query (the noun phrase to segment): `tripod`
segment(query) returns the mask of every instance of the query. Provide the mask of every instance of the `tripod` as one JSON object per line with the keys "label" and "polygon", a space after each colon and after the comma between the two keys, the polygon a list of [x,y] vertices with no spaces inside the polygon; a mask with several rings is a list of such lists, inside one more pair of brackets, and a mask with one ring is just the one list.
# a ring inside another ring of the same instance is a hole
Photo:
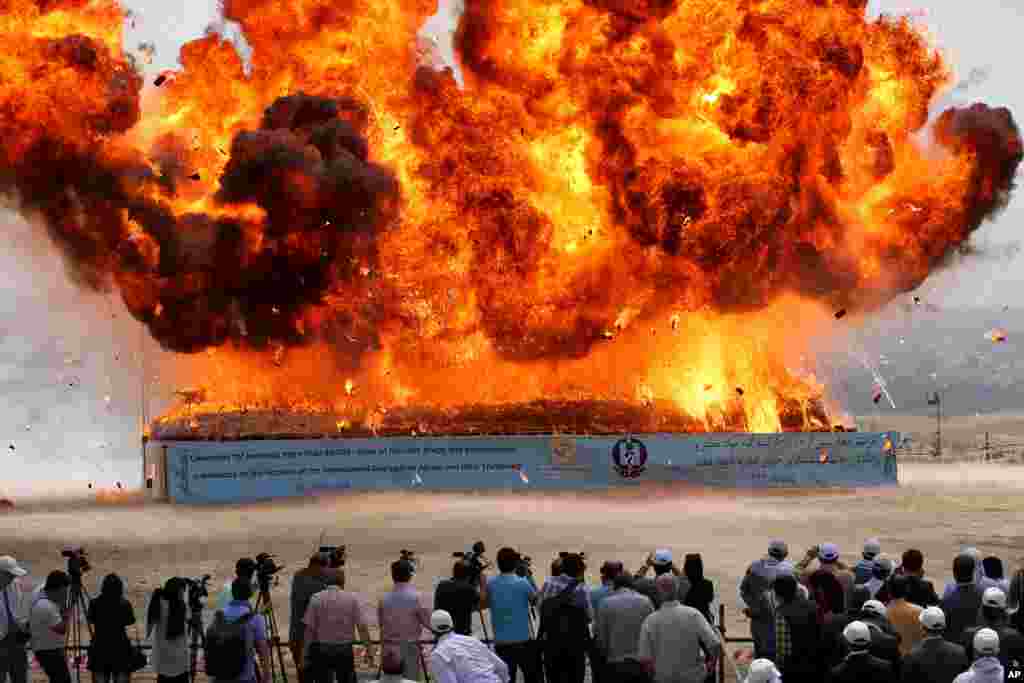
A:
{"label": "tripod", "polygon": [[258,580],[260,591],[254,609],[254,614],[263,614],[266,618],[268,634],[271,649],[270,656],[270,677],[271,683],[278,683],[274,658],[276,651],[282,679],[282,683],[287,683],[287,676],[281,641],[276,618],[270,594],[270,576],[259,576]]}
{"label": "tripod", "polygon": [[202,605],[189,604],[190,613],[187,625],[187,629],[190,645],[190,683],[195,683],[197,668],[198,651],[201,647],[205,654],[206,647],[205,634],[203,630],[202,617]]}
{"label": "tripod", "polygon": [[71,584],[65,607],[68,612],[68,628],[65,634],[65,653],[69,650],[74,652],[75,677],[76,683],[81,683],[81,665],[83,660],[82,625],[83,619],[91,643],[94,635],[92,626],[88,621],[88,608],[90,600],[90,596],[82,584],[82,574],[80,570],[73,570],[69,560],[69,574],[71,578]]}

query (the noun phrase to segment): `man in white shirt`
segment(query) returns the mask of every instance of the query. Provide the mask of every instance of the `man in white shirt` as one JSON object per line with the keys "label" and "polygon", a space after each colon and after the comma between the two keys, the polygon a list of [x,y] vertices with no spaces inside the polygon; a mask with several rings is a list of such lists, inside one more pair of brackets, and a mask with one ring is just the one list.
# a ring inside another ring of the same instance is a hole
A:
{"label": "man in white shirt", "polygon": [[508,667],[499,657],[480,641],[474,638],[453,633],[454,623],[450,613],[438,609],[431,616],[431,629],[437,639],[436,644],[430,658],[430,666],[436,683],[510,683]]}
{"label": "man in white shirt", "polygon": [[656,581],[655,585],[662,598],[662,603],[658,610],[646,618],[642,624],[638,649],[638,657],[646,669],[653,675],[654,683],[703,683],[717,658],[721,653],[721,641],[711,626],[699,611],[691,607],[681,605],[677,598],[678,587],[675,578],[670,574],[662,574]]}
{"label": "man in white shirt", "polygon": [[382,677],[373,683],[416,683],[403,677],[404,665],[399,651],[393,650],[387,650],[382,656]]}
{"label": "man in white shirt", "polygon": [[29,621],[31,634],[31,647],[37,660],[49,679],[50,683],[72,683],[65,654],[65,637],[67,626],[67,601],[70,578],[65,572],[58,570],[48,575],[43,591],[34,601],[30,609]]}
{"label": "man in white shirt", "polygon": [[11,683],[26,683],[28,678],[28,664],[26,646],[27,642],[24,637],[27,632],[28,620],[22,608],[23,596],[14,580],[28,574],[13,557],[4,556],[0,558],[0,683],[6,683],[9,675]]}

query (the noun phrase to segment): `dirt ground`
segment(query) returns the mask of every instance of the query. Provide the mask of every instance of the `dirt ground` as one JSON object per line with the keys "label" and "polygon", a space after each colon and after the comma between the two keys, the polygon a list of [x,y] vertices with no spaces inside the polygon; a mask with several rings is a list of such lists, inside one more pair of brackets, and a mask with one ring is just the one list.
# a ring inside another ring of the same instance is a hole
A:
{"label": "dirt ground", "polygon": [[1009,571],[1020,566],[1024,515],[1024,465],[907,463],[900,466],[901,487],[883,490],[767,492],[651,489],[613,495],[360,494],[229,507],[178,507],[158,503],[115,506],[71,501],[27,504],[0,515],[0,553],[17,556],[37,582],[64,563],[59,551],[67,543],[86,547],[95,569],[86,576],[86,587],[93,591],[107,572],[116,572],[125,580],[131,600],[141,621],[151,591],[168,577],[212,574],[217,588],[232,577],[235,559],[264,551],[276,554],[285,567],[272,594],[281,631],[286,638],[288,623],[288,588],[293,572],[303,566],[323,533],[326,543],[349,545],[348,588],[362,593],[370,604],[390,586],[389,565],[404,547],[416,551],[422,562],[415,584],[430,594],[437,578],[449,576],[452,551],[464,550],[477,538],[487,542],[490,557],[505,544],[533,557],[540,582],[551,560],[561,549],[587,552],[591,580],[597,582],[597,569],[605,559],[620,559],[635,569],[654,547],[669,547],[681,559],[686,552],[702,552],[707,572],[726,607],[728,635],[748,637],[750,631],[736,606],[736,586],[749,562],[761,556],[773,536],[785,539],[795,560],[812,544],[828,541],[839,544],[844,561],[856,561],[864,538],[879,537],[884,551],[896,557],[909,546],[923,550],[929,575],[944,582],[950,576],[952,556],[965,544],[1002,557]]}

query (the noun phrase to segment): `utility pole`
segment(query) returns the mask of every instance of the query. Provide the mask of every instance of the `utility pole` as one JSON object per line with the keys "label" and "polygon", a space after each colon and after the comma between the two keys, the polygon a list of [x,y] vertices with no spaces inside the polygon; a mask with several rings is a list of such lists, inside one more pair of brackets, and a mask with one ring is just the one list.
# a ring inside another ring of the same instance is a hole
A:
{"label": "utility pole", "polygon": [[934,457],[941,457],[942,453],[942,439],[941,422],[942,418],[941,403],[941,398],[939,392],[935,391],[933,396],[927,399],[928,405],[936,406],[936,444]]}

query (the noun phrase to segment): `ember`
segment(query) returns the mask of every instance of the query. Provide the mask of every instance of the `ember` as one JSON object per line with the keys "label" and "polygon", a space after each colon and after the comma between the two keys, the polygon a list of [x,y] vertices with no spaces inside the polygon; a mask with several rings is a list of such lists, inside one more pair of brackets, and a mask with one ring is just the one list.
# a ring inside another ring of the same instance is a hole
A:
{"label": "ember", "polygon": [[[924,149],[918,137],[935,95],[952,80],[940,56],[907,21],[866,18],[864,2],[700,0],[641,2],[468,0],[455,39],[465,82],[417,63],[417,35],[433,5],[409,0],[365,0],[328,4],[315,0],[224,0],[224,17],[239,23],[253,52],[248,72],[231,43],[212,33],[182,47],[180,71],[161,73],[145,112],[140,95],[144,84],[122,42],[123,11],[114,0],[7,0],[0,10],[0,188],[63,249],[73,279],[91,289],[117,288],[129,310],[166,349],[189,354],[216,347],[224,352],[189,359],[204,394],[164,420],[197,435],[261,407],[323,419],[324,434],[345,423],[461,431],[496,420],[487,431],[580,424],[580,428],[806,430],[829,426],[825,386],[790,369],[806,341],[915,289],[1007,201],[1023,150],[1010,112],[980,105],[942,112],[933,129],[937,149]],[[403,411],[427,411],[414,423]]]}

